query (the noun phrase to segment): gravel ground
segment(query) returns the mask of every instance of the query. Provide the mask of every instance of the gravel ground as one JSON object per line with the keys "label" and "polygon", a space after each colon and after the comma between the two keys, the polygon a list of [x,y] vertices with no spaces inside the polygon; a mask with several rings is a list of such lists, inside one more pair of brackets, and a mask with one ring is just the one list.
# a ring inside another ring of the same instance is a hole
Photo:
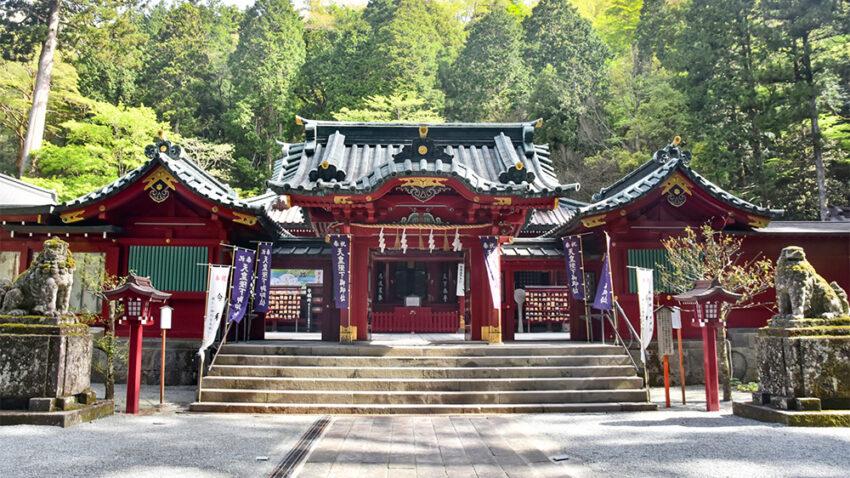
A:
{"label": "gravel ground", "polygon": [[[787,477],[850,477],[850,429],[805,429],[766,424],[732,416],[730,404],[724,404],[721,413],[705,413],[702,387],[688,387],[688,406],[676,405],[681,392],[672,390],[673,408],[654,412],[605,414],[559,414],[506,416],[505,427],[519,440],[529,440],[549,456],[563,454],[569,475],[577,478],[601,476],[632,477],[658,476],[695,477],[754,476]],[[0,427],[0,477],[184,477],[267,476],[318,416],[297,416],[188,414],[181,410],[193,397],[194,387],[171,387],[166,391],[170,403],[159,412],[157,386],[143,387],[142,416],[117,415],[67,429],[27,426]],[[652,397],[657,403],[663,400],[663,391],[653,388]],[[123,386],[115,392],[123,396]]]}
{"label": "gravel ground", "polygon": [[[515,422],[516,431],[535,437],[538,447],[552,453],[565,455],[570,475],[577,478],[602,476],[633,477],[846,477],[850,476],[850,428],[799,428],[768,424],[734,416],[731,412],[731,403],[721,403],[722,412],[710,413],[704,411],[704,387],[688,387],[686,407],[675,403],[682,398],[679,390],[671,390],[672,408],[643,413],[526,415]],[[652,399],[663,407],[663,389],[652,389]],[[745,400],[750,394],[736,393],[735,400]]]}

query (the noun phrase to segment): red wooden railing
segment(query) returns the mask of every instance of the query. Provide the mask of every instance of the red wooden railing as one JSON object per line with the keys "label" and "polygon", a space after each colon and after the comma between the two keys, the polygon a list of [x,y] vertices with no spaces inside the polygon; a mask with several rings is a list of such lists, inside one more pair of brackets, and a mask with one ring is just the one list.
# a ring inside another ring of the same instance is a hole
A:
{"label": "red wooden railing", "polygon": [[373,312],[372,317],[372,332],[424,332],[441,333],[456,332],[459,326],[458,312],[453,310],[445,311],[435,311],[427,307],[397,307],[393,310]]}

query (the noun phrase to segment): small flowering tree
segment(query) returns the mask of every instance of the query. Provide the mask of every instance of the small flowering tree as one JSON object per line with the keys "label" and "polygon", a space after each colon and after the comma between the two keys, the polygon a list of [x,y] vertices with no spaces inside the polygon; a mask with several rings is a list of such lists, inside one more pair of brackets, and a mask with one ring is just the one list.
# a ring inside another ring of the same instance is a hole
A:
{"label": "small flowering tree", "polygon": [[731,370],[729,348],[727,341],[727,318],[731,309],[763,306],[773,308],[775,302],[769,301],[758,302],[761,294],[773,287],[774,277],[774,262],[759,255],[745,260],[741,249],[743,238],[731,235],[713,229],[707,222],[698,229],[687,227],[682,235],[669,237],[661,242],[666,250],[668,262],[659,268],[661,285],[668,290],[680,293],[692,289],[697,280],[717,280],[725,289],[741,294],[741,298],[734,304],[724,304],[720,312],[721,323],[720,346],[721,357],[720,371],[724,401],[731,401]]}

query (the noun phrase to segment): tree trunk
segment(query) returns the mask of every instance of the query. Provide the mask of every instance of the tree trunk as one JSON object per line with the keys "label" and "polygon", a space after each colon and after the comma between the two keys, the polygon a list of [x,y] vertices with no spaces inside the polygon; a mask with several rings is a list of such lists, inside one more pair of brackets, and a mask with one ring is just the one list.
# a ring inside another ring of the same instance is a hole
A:
{"label": "tree trunk", "polygon": [[817,93],[814,82],[814,75],[811,62],[811,46],[809,38],[809,32],[805,32],[802,36],[803,49],[802,60],[804,70],[805,80],[809,89],[809,97],[808,101],[809,113],[811,124],[811,135],[816,172],[816,176],[818,191],[818,208],[821,221],[825,221],[827,217],[827,206],[825,176],[821,136],[818,120]]}
{"label": "tree trunk", "polygon": [[106,355],[105,398],[109,400],[114,399],[115,377],[114,357],[115,351],[114,347],[115,341],[115,319],[111,310],[106,333],[109,338],[108,351]]}
{"label": "tree trunk", "polygon": [[727,340],[727,327],[724,319],[723,324],[720,328],[719,347],[719,358],[720,364],[719,377],[721,384],[723,394],[722,401],[732,401],[731,374],[730,356]]}
{"label": "tree trunk", "polygon": [[41,147],[43,139],[46,119],[48,99],[55,53],[58,38],[59,20],[59,15],[61,0],[50,0],[47,35],[42,45],[33,93],[33,103],[30,113],[26,139],[20,155],[17,173],[19,177],[23,176],[28,170],[31,152]]}

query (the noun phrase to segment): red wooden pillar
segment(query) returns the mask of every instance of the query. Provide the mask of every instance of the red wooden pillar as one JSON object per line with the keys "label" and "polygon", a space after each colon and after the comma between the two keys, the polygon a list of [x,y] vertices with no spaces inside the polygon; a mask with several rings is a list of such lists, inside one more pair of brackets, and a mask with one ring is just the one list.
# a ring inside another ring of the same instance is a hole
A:
{"label": "red wooden pillar", "polygon": [[489,312],[492,308],[486,271],[483,256],[483,249],[479,240],[476,239],[472,244],[469,255],[470,261],[468,269],[470,278],[470,288],[469,292],[470,296],[467,300],[471,300],[470,309],[471,314],[470,323],[472,340],[481,340],[481,328],[485,325],[489,325]]}
{"label": "red wooden pillar", "polygon": [[142,348],[142,326],[140,320],[130,320],[129,342],[128,368],[126,406],[126,413],[131,414],[137,414],[139,411],[139,403],[141,372]]}
{"label": "red wooden pillar", "polygon": [[706,398],[706,407],[707,411],[720,411],[718,387],[719,389],[717,352],[716,348],[717,330],[712,324],[708,324],[701,328],[702,332],[704,359],[705,382]]}
{"label": "red wooden pillar", "polygon": [[503,341],[514,341],[517,328],[517,305],[514,300],[514,290],[515,286],[514,277],[514,271],[512,267],[508,267],[503,258],[502,263],[502,269],[504,288],[502,302],[503,302],[502,328],[502,333]]}
{"label": "red wooden pillar", "polygon": [[349,294],[349,310],[351,325],[357,326],[357,340],[368,340],[368,283],[369,279],[368,272],[369,251],[367,238],[353,236],[351,243],[350,285]]}

